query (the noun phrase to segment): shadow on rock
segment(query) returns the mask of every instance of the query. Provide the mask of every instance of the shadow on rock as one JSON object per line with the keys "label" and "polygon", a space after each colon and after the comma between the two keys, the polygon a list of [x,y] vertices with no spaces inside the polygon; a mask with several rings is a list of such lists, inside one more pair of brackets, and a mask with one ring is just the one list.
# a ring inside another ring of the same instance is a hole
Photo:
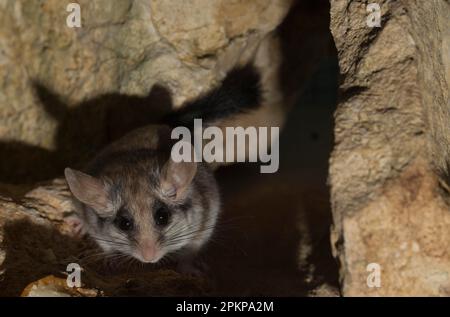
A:
{"label": "shadow on rock", "polygon": [[40,83],[34,83],[35,90],[38,102],[52,118],[56,120],[58,126],[55,136],[55,150],[50,150],[16,141],[9,142],[5,141],[0,141],[0,182],[13,183],[26,183],[50,179],[62,174],[62,170],[68,165],[80,167],[98,150],[136,128],[159,122],[162,117],[171,111],[172,103],[169,91],[164,87],[155,85],[147,96],[141,97],[113,93],[99,96],[70,107],[62,101],[60,97]]}

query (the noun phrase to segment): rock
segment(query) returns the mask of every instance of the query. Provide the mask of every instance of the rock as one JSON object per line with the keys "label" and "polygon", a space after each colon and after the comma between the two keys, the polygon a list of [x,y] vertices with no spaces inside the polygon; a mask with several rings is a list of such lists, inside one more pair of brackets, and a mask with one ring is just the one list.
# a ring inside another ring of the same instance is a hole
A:
{"label": "rock", "polygon": [[323,284],[321,285],[320,285],[311,291],[309,295],[311,297],[339,297],[339,290],[334,287],[327,284]]}
{"label": "rock", "polygon": [[[0,166],[1,181],[19,183],[56,177],[65,164],[82,160],[90,152],[110,141],[111,129],[118,123],[109,121],[114,115],[106,108],[128,108],[127,117],[131,117],[134,110],[147,109],[134,115],[146,124],[156,119],[162,106],[175,107],[211,88],[235,65],[252,57],[268,34],[279,25],[290,8],[291,0],[253,0],[241,1],[215,0],[159,0],[143,1],[120,0],[79,1],[82,21],[81,28],[69,28],[66,23],[68,0],[54,0],[39,2],[0,0],[0,104],[0,154],[6,159]],[[168,102],[161,102],[161,94],[145,98],[158,83],[170,97]],[[29,159],[41,166],[40,171],[30,167]],[[277,50],[269,46],[271,55]],[[123,96],[136,96],[132,100]],[[123,119],[123,111],[117,116]]]}
{"label": "rock", "polygon": [[100,295],[97,290],[93,289],[86,289],[78,287],[70,288],[67,283],[66,279],[61,278],[57,278],[52,275],[50,275],[28,285],[22,293],[20,297],[96,297]]}
{"label": "rock", "polygon": [[[423,295],[450,296],[450,253],[448,247],[450,240],[449,228],[450,222],[449,191],[445,181],[450,160],[450,128],[449,73],[450,3],[444,0],[428,1],[377,1],[381,8],[381,28],[371,28],[366,25],[367,14],[365,2],[351,0],[331,1],[331,28],[338,52],[341,76],[340,100],[335,117],[335,147],[331,157],[330,180],[334,222],[333,235],[334,251],[341,263],[341,278],[343,295]],[[367,280],[372,272],[369,263],[378,263],[381,269],[381,287],[369,287]]]}

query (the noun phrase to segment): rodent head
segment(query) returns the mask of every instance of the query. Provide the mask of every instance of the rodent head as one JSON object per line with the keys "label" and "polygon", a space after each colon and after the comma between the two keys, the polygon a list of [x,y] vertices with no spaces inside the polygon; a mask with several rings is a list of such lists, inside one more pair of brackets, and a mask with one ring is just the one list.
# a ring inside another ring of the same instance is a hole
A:
{"label": "rodent head", "polygon": [[165,163],[159,164],[156,156],[149,153],[127,153],[126,160],[110,162],[104,166],[100,172],[93,176],[68,168],[64,171],[66,179],[73,196],[82,204],[82,223],[86,226],[85,230],[106,252],[119,252],[133,257],[145,263],[156,263],[167,254],[181,249],[207,230],[212,230],[211,226],[205,226],[204,211],[207,207],[202,204],[201,194],[195,187],[195,177],[198,171],[196,162],[184,162],[176,163],[169,158]]}

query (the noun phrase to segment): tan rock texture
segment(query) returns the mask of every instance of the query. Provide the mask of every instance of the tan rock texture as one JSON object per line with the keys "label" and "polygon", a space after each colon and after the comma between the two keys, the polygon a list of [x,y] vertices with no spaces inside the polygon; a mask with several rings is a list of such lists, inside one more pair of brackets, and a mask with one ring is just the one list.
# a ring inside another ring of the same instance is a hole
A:
{"label": "tan rock texture", "polygon": [[[291,6],[291,0],[189,0],[185,1],[171,0],[79,0],[82,23],[81,28],[70,28],[66,25],[68,0],[27,1],[0,0],[0,140],[0,152],[8,164],[0,164],[0,174],[3,182],[17,182],[14,178],[21,178],[21,182],[31,175],[40,180],[51,174],[56,177],[62,167],[61,162],[78,162],[88,153],[111,141],[111,126],[126,125],[122,111],[107,110],[106,104],[129,109],[125,120],[133,121],[133,110],[143,125],[156,120],[161,108],[179,107],[183,102],[204,92],[220,81],[229,69],[253,56],[263,41],[281,22]],[[263,64],[265,55],[277,51],[267,44],[262,47],[268,53],[258,53]],[[35,162],[34,168],[29,167],[26,162],[31,156]],[[147,107],[146,113],[135,110]],[[123,95],[133,95],[134,99],[127,99]]]}
{"label": "tan rock texture", "polygon": [[[376,1],[381,7],[381,28],[367,27],[367,4],[375,1],[331,0],[331,29],[338,51],[341,76],[340,101],[335,116],[335,146],[330,162],[330,179],[334,224],[332,236],[335,255],[340,259],[342,290],[344,295],[419,295],[450,296],[450,212],[447,180],[450,157],[450,104],[449,100],[450,2],[442,0],[420,1],[416,0]],[[370,273],[366,269],[369,263],[378,263],[381,268],[381,287],[368,287],[366,280]]]}

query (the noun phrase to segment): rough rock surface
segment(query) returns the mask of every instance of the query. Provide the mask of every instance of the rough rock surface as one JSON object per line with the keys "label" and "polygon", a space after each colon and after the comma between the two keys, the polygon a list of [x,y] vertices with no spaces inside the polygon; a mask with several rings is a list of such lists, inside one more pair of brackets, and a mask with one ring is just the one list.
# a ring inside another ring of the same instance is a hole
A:
{"label": "rough rock surface", "polygon": [[[335,0],[331,2],[331,28],[338,52],[342,81],[340,87],[341,98],[335,116],[335,148],[331,157],[330,176],[331,194],[335,226],[333,232],[334,251],[341,264],[342,291],[344,295],[450,295],[450,212],[448,187],[445,182],[450,160],[450,103],[449,98],[450,76],[449,62],[450,58],[450,2],[442,0],[422,1],[415,0],[379,1],[382,17],[380,29],[366,26],[366,5],[373,1]],[[368,263],[378,263],[381,268],[381,287],[369,287],[366,281],[370,273],[366,270]]]}
{"label": "rough rock surface", "polygon": [[[135,115],[144,124],[157,117],[160,107],[179,107],[185,100],[195,97],[217,83],[230,68],[252,56],[265,37],[280,24],[290,7],[292,0],[254,0],[238,1],[218,0],[191,0],[187,1],[169,0],[100,0],[96,1],[80,0],[82,28],[70,28],[66,25],[68,0],[28,1],[0,0],[0,140],[0,154],[9,163],[0,165],[0,182],[16,182],[19,177],[22,182],[31,175],[39,181],[61,169],[60,162],[78,162],[90,151],[111,140],[111,127],[123,123],[123,111],[107,112],[105,104],[127,109],[127,120],[132,120],[134,110],[138,111]],[[31,157],[38,167],[31,168],[27,162]],[[155,90],[156,85],[164,87],[163,92]],[[147,105],[147,110],[143,113],[137,110]],[[133,94],[134,99],[124,98]]]}

